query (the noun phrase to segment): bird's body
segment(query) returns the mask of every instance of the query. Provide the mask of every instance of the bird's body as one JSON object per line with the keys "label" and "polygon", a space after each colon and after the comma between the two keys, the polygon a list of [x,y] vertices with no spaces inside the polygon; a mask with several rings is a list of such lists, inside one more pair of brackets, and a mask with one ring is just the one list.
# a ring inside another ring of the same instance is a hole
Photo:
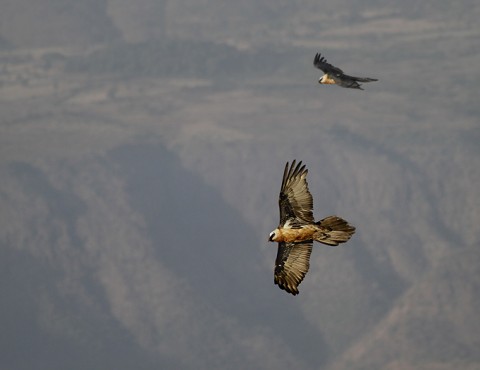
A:
{"label": "bird's body", "polygon": [[329,216],[315,223],[313,216],[313,201],[306,180],[307,171],[302,163],[293,161],[290,167],[288,161],[285,168],[279,199],[280,217],[279,226],[270,233],[269,241],[278,242],[278,250],[275,264],[274,281],[280,288],[294,295],[299,294],[298,287],[309,268],[309,260],[314,241],[333,246],[348,241],[355,232],[355,228],[338,216]]}
{"label": "bird's body", "polygon": [[314,240],[314,234],[320,230],[316,225],[305,225],[300,228],[290,228],[286,226],[276,229],[274,235],[271,239],[271,241],[276,242],[298,242],[308,240]]}
{"label": "bird's body", "polygon": [[329,64],[325,58],[321,56],[318,52],[315,56],[313,64],[317,68],[323,71],[324,75],[317,81],[321,84],[335,84],[342,87],[347,88],[351,88],[363,90],[359,81],[364,83],[369,82],[378,81],[378,79],[366,77],[360,77],[350,76],[346,74],[339,68]]}
{"label": "bird's body", "polygon": [[[350,226],[342,219],[336,216],[330,216],[316,223],[304,225],[300,227],[291,227],[287,224],[274,230],[274,235],[271,239],[271,241],[293,243],[311,240],[334,246],[347,241],[351,236],[348,232]],[[345,230],[341,228],[345,226]],[[343,233],[346,231],[346,235]]]}

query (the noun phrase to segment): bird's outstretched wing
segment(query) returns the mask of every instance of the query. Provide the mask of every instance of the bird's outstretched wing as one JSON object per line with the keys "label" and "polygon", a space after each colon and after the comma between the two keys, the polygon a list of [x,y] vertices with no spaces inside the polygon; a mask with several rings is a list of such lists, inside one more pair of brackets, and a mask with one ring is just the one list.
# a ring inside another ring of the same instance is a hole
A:
{"label": "bird's outstretched wing", "polygon": [[313,242],[293,243],[280,242],[278,245],[278,250],[275,263],[274,276],[274,283],[278,285],[280,289],[284,290],[289,293],[296,295],[299,293],[298,286],[301,283],[309,269],[309,261],[312,250]]}
{"label": "bird's outstretched wing", "polygon": [[288,161],[285,167],[279,199],[280,217],[280,225],[283,226],[288,222],[290,227],[299,227],[302,225],[314,223],[313,211],[313,202],[311,194],[308,189],[306,178],[308,171],[300,160],[297,166],[295,159],[289,168]]}
{"label": "bird's outstretched wing", "polygon": [[341,69],[330,64],[327,61],[324,57],[322,57],[320,53],[316,53],[313,64],[317,68],[321,70],[326,74],[328,74],[332,76],[332,78],[336,76],[338,77],[344,74],[344,73]]}

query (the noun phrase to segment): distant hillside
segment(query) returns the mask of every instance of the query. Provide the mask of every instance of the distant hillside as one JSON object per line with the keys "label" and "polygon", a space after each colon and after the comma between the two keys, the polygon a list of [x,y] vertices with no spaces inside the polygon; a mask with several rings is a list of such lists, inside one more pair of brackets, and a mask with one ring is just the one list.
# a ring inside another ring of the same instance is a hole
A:
{"label": "distant hillside", "polygon": [[408,369],[440,370],[454,369],[476,369],[480,367],[480,355],[477,350],[480,344],[480,325],[477,317],[480,310],[480,281],[476,277],[480,276],[480,254],[476,245],[469,249],[453,253],[441,261],[403,296],[394,308],[372,333],[359,340],[331,369],[389,369],[393,370]]}
{"label": "distant hillside", "polygon": [[348,0],[330,1],[302,0],[293,2],[285,0],[274,2],[268,0],[236,2],[225,6],[222,0],[179,0],[168,4],[168,32],[170,36],[237,43],[241,45],[281,44],[294,43],[315,47],[328,45],[337,49],[342,49],[347,46],[354,48],[365,41],[374,42],[388,35],[402,36],[418,32],[417,36],[422,37],[428,36],[438,26],[453,25],[459,20],[473,29],[480,14],[480,6],[475,2],[467,0],[454,3],[446,0],[421,2],[410,0],[401,3],[394,0],[384,1],[374,0],[355,2]]}
{"label": "distant hillside", "polygon": [[[460,18],[463,25],[474,27],[480,14],[480,7],[476,2],[462,1],[454,3],[447,1],[407,1],[403,2],[370,0],[356,3],[347,0],[318,2],[313,0],[287,1],[251,0],[226,4],[219,0],[206,0],[202,1],[188,0],[169,1],[163,0],[138,0],[134,2],[123,0],[80,1],[68,0],[3,0],[0,16],[0,36],[15,47],[83,46],[100,44],[120,40],[128,42],[145,42],[170,38],[191,39],[233,44],[242,47],[254,45],[285,45],[290,44],[335,47],[340,45],[353,47],[361,40],[374,41],[388,34],[406,35],[416,31],[424,33],[421,37],[435,34],[435,29],[446,24],[452,26]],[[350,39],[341,39],[348,34]]]}
{"label": "distant hillside", "polygon": [[[473,22],[480,6],[469,1],[359,3],[299,1],[221,3],[216,0],[134,3],[123,0],[100,2],[42,1],[41,19],[32,15],[37,4],[21,13],[27,2],[5,4],[1,26],[21,31],[15,43],[1,30],[8,47],[0,52],[0,322],[0,369],[201,369],[442,370],[479,368],[480,329],[478,325],[480,257],[480,106],[478,102],[479,29]],[[285,162],[295,159],[305,161],[317,220],[333,213],[345,218],[358,229],[349,243],[333,248],[316,244],[299,296],[288,295],[273,284],[273,268],[277,246],[267,241],[268,233],[278,225],[278,193]],[[316,50],[347,72],[379,78],[361,91],[317,84],[320,72],[311,63]],[[166,6],[165,27],[150,24]],[[2,22],[9,15],[20,23]],[[64,35],[47,36],[64,29]]]}
{"label": "distant hillside", "polygon": [[[119,77],[129,78],[146,76],[155,77],[165,76],[208,78],[218,80],[230,77],[240,79],[248,75],[249,77],[269,75],[290,62],[295,56],[295,48],[289,48],[276,49],[269,47],[258,50],[242,51],[228,45],[209,42],[201,42],[189,40],[170,40],[166,40],[135,43],[119,43],[112,46],[106,46],[86,55],[78,55],[70,57],[66,62],[66,72],[105,74],[113,74]],[[282,63],[271,63],[276,60]]]}
{"label": "distant hillside", "polygon": [[[162,145],[122,145],[104,157],[86,157],[78,162],[55,161],[38,166],[18,161],[1,167],[3,177],[8,179],[2,186],[2,231],[0,235],[1,290],[9,299],[3,301],[0,319],[4,332],[0,345],[10,350],[0,361],[2,366],[16,369],[33,367],[40,362],[44,368],[60,367],[73,360],[72,369],[96,368],[100,365],[122,369],[158,367],[204,369],[236,367],[266,368],[283,366],[320,367],[326,360],[326,349],[321,357],[313,350],[298,363],[292,353],[302,350],[297,343],[312,341],[310,348],[322,342],[322,334],[311,329],[298,307],[292,306],[276,313],[274,321],[283,321],[285,326],[266,325],[271,319],[271,300],[280,293],[272,288],[271,269],[264,270],[256,239],[257,231],[248,226],[237,211],[223,201],[218,191],[207,185],[197,176],[182,169],[177,158]],[[33,347],[19,362],[17,350],[27,343]],[[294,337],[284,337],[285,328],[300,330]],[[292,316],[297,318],[294,323],[287,323]]]}
{"label": "distant hillside", "polygon": [[107,12],[116,28],[120,31],[123,40],[127,42],[142,42],[162,39],[167,36],[167,21],[166,6],[169,1],[165,0],[138,0],[134,1],[126,0],[107,0]]}
{"label": "distant hillside", "polygon": [[0,35],[9,43],[15,47],[24,48],[32,47],[75,46],[84,46],[112,41],[119,38],[119,33],[106,13],[107,0],[84,0],[80,1],[72,0],[3,0],[0,15]]}

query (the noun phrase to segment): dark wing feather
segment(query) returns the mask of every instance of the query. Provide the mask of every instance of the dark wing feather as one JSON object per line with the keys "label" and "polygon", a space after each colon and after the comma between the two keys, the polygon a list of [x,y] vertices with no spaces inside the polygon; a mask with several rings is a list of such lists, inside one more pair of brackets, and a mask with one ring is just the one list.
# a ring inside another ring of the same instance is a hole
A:
{"label": "dark wing feather", "polygon": [[294,160],[289,168],[289,162],[287,162],[285,167],[279,199],[280,217],[280,225],[283,226],[288,220],[294,228],[295,225],[300,226],[306,224],[310,224],[314,222],[312,208],[313,210],[313,200],[311,194],[308,189],[306,178],[308,171],[302,163],[301,160],[296,167],[296,161]]}
{"label": "dark wing feather", "polygon": [[339,76],[343,74],[344,73],[341,69],[330,64],[327,61],[323,56],[322,58],[320,52],[315,55],[314,61],[313,63],[315,67],[323,71],[324,73],[329,74],[332,78],[335,76]]}
{"label": "dark wing feather", "polygon": [[280,242],[278,245],[278,250],[275,264],[274,277],[274,283],[278,285],[283,290],[294,295],[299,294],[298,285],[301,283],[309,269],[309,261],[312,249],[313,242],[295,243],[290,243]]}

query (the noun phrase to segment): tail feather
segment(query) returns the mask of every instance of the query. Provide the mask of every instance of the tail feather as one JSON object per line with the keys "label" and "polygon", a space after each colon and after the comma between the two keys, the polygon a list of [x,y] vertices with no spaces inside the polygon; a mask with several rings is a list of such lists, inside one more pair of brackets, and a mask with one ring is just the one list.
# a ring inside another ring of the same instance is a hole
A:
{"label": "tail feather", "polygon": [[356,81],[361,82],[371,82],[378,81],[378,79],[372,78],[355,77],[351,77]]}
{"label": "tail feather", "polygon": [[330,216],[321,220],[316,223],[321,229],[316,233],[314,235],[315,240],[321,243],[334,246],[338,245],[338,244],[347,242],[352,236],[355,232],[355,227],[349,225],[347,221],[337,216]]}
{"label": "tail feather", "polygon": [[339,85],[342,87],[347,88],[358,89],[363,90],[363,89],[359,83],[353,78],[348,79],[344,80],[338,82],[338,86]]}

